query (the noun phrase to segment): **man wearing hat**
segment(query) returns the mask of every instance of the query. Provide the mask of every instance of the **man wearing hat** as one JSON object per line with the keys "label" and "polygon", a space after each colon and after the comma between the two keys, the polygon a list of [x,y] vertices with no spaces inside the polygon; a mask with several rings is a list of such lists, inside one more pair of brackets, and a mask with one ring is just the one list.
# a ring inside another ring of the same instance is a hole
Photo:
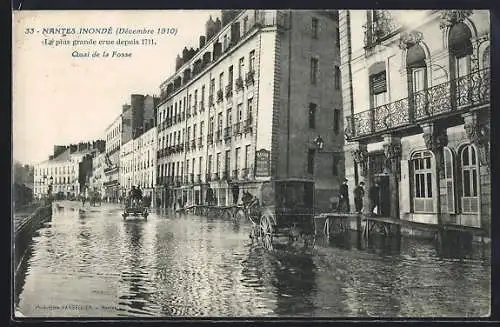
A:
{"label": "man wearing hat", "polygon": [[360,214],[362,212],[363,204],[363,198],[365,194],[364,187],[364,183],[362,180],[354,190],[354,200],[356,213]]}
{"label": "man wearing hat", "polygon": [[344,177],[343,183],[340,187],[339,194],[339,204],[338,208],[340,212],[350,212],[349,196],[348,191],[348,187],[347,182],[349,181],[345,178]]}

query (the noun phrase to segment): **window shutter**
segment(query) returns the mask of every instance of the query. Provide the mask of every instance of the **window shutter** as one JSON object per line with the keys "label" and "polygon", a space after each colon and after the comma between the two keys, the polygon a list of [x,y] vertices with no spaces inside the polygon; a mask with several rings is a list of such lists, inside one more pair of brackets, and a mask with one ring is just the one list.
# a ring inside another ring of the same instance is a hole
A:
{"label": "window shutter", "polygon": [[400,211],[403,213],[409,213],[411,210],[411,206],[410,189],[411,185],[410,180],[411,179],[409,167],[409,160],[401,160],[401,180],[399,188],[400,188]]}

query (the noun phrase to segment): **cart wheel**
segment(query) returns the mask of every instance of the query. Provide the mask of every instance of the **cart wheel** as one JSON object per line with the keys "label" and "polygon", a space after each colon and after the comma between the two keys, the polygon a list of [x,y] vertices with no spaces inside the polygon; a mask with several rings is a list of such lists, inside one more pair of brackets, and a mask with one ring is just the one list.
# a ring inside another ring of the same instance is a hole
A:
{"label": "cart wheel", "polygon": [[272,241],[274,229],[273,221],[274,221],[273,217],[268,214],[266,214],[261,217],[260,226],[261,233],[263,244],[264,242],[264,247],[269,250],[272,250],[273,246],[272,245]]}

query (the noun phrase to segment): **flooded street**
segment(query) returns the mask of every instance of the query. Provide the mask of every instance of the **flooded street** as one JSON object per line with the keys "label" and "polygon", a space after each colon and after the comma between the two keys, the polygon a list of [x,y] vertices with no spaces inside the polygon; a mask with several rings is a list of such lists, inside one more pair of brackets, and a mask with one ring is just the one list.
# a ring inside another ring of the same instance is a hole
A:
{"label": "flooded street", "polygon": [[490,310],[490,262],[484,248],[463,250],[436,246],[431,242],[404,238],[399,242],[377,241],[373,244],[359,244],[354,236],[337,238],[329,243],[318,239],[314,248],[277,249],[270,253],[249,239],[249,226],[236,226],[231,221],[193,216],[176,216],[153,212],[146,220],[133,217],[123,221],[119,207],[105,204],[101,207],[86,207],[84,212],[67,208],[54,211],[52,221],[39,231],[33,239],[31,250],[17,282],[17,310],[27,317],[98,317],[229,316],[374,317],[413,317],[428,316],[455,317],[488,315]]}

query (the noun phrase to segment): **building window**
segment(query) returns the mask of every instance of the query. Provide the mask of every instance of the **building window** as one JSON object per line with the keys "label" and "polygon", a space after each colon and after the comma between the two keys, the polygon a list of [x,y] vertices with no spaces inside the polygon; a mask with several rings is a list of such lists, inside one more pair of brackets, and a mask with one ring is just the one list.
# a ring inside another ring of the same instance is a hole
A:
{"label": "building window", "polygon": [[242,121],[243,117],[243,104],[238,104],[237,107],[238,113],[237,111],[238,117],[237,121],[240,122]]}
{"label": "building window", "polygon": [[370,76],[370,91],[371,95],[372,109],[386,104],[387,98],[387,93],[386,74],[385,70],[381,72]]}
{"label": "building window", "polygon": [[222,73],[224,72],[220,73],[219,78],[219,90],[223,90],[224,88],[223,81],[224,73]]}
{"label": "building window", "polygon": [[455,189],[454,180],[454,159],[453,152],[447,147],[443,147],[444,161],[445,178],[446,186],[447,208],[447,213],[456,213]]}
{"label": "building window", "polygon": [[307,173],[309,174],[313,174],[314,172],[315,153],[315,150],[313,149],[308,149],[307,164]]}
{"label": "building window", "polygon": [[334,86],[336,90],[340,90],[341,88],[341,72],[339,66],[335,66]]}
{"label": "building window", "polygon": [[220,167],[221,169],[220,164],[221,164],[220,159],[220,154],[222,153],[217,153],[216,156],[216,173],[219,174],[220,174]]}
{"label": "building window", "polygon": [[208,160],[208,169],[207,173],[210,175],[212,172],[212,155],[209,155]]}
{"label": "building window", "polygon": [[462,207],[462,212],[467,213],[478,213],[479,209],[478,172],[478,164],[475,146],[469,145],[462,148],[460,156],[461,156],[461,167],[462,189],[461,203]]}
{"label": "building window", "polygon": [[318,58],[311,58],[310,69],[310,79],[312,84],[316,84],[317,83],[318,73]]}
{"label": "building window", "polygon": [[312,38],[318,39],[318,19],[316,18],[312,18]]}
{"label": "building window", "polygon": [[316,113],[317,105],[313,103],[310,103],[309,106],[309,127],[310,129],[314,129],[316,126],[315,121],[316,123]]}
{"label": "building window", "polygon": [[[235,149],[235,161],[234,168],[236,171],[239,170],[240,156],[240,154],[241,148],[239,147]],[[237,177],[236,175],[235,178]]]}
{"label": "building window", "polygon": [[334,133],[337,134],[339,133],[340,129],[340,110],[338,109],[334,109],[334,127]]}
{"label": "building window", "polygon": [[246,145],[245,150],[245,164],[244,168],[246,169],[250,167],[250,161],[249,163],[250,157],[250,145]]}
{"label": "building window", "polygon": [[242,78],[244,66],[244,57],[243,57],[239,59],[238,72],[238,77]]}
{"label": "building window", "polygon": [[433,212],[433,207],[434,203],[433,196],[433,167],[432,162],[433,156],[430,151],[420,151],[422,152],[417,152],[412,155],[411,159],[413,171],[413,196],[414,212]]}
{"label": "building window", "polygon": [[247,106],[247,118],[248,120],[252,120],[253,116],[253,99],[248,99]]}
{"label": "building window", "polygon": [[255,65],[255,50],[252,50],[249,55],[249,71],[254,71]]}
{"label": "building window", "polygon": [[233,109],[229,108],[226,113],[226,127],[228,127],[232,125],[232,110]]}
{"label": "building window", "polygon": [[225,154],[225,167],[226,177],[229,177],[230,175],[230,171],[231,165],[230,163],[231,159],[230,154],[230,150],[227,150]]}
{"label": "building window", "polygon": [[229,68],[228,78],[228,82],[230,86],[233,82],[233,66],[232,64]]}

